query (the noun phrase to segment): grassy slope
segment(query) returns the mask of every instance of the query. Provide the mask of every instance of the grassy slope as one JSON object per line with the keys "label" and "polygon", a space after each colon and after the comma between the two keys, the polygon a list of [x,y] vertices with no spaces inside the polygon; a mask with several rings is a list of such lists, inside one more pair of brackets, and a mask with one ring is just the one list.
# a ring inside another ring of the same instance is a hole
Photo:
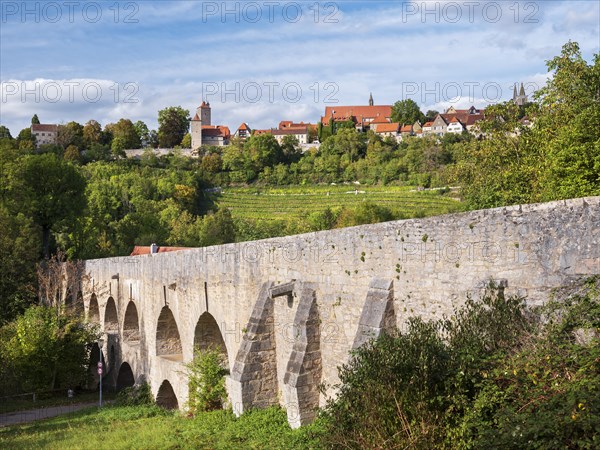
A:
{"label": "grassy slope", "polygon": [[219,195],[212,195],[213,201],[220,206],[229,208],[234,218],[257,219],[275,218],[299,219],[304,218],[308,212],[322,211],[327,208],[352,207],[366,200],[391,209],[396,216],[405,218],[429,216],[460,211],[464,209],[464,205],[453,198],[440,195],[438,191],[425,191],[417,192],[408,187],[339,185],[337,186],[294,186],[278,188],[227,188]]}
{"label": "grassy slope", "polygon": [[251,411],[237,420],[230,411],[218,411],[202,414],[194,418],[186,418],[177,413],[170,412],[154,406],[138,407],[121,407],[113,406],[99,411],[95,408],[31,424],[0,429],[0,448],[18,448],[109,449],[134,448],[145,449],[181,448],[224,449],[242,448],[249,449],[302,449],[317,448],[316,426],[306,427],[299,430],[291,430],[287,424],[285,412],[278,408]]}

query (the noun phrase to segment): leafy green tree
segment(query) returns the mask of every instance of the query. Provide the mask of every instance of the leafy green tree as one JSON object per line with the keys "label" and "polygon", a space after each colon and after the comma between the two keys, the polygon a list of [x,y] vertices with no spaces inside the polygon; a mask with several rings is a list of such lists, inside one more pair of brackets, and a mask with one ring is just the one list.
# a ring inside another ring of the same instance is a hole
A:
{"label": "leafy green tree", "polygon": [[13,139],[9,129],[5,126],[4,125],[0,125],[0,139],[7,139],[11,140]]}
{"label": "leafy green tree", "polygon": [[124,146],[124,149],[134,149],[141,148],[141,143],[140,138],[134,125],[129,119],[120,119],[112,128],[113,140],[119,138],[122,142]]}
{"label": "leafy green tree", "polygon": [[308,141],[306,142],[310,143],[314,142],[318,137],[317,127],[316,127],[309,125],[308,128]]}
{"label": "leafy green tree", "polygon": [[33,153],[36,148],[36,138],[32,133],[30,127],[20,130],[20,132],[16,139],[19,150],[23,153]]}
{"label": "leafy green tree", "polygon": [[143,121],[139,120],[133,124],[137,135],[141,144],[141,148],[146,148],[150,146],[150,131],[147,126]]}
{"label": "leafy green tree", "polygon": [[176,107],[168,107],[159,111],[158,116],[159,129],[158,130],[158,136],[159,146],[165,148],[173,148],[181,143],[189,128],[189,111],[178,106]]}
{"label": "leafy green tree", "polygon": [[244,151],[247,153],[248,157],[246,161],[250,167],[246,167],[246,169],[250,169],[257,173],[261,172],[266,167],[272,167],[283,160],[283,153],[280,145],[272,134],[265,133],[257,136],[252,136],[244,143]]}
{"label": "leafy green tree", "polygon": [[320,147],[320,152],[325,155],[333,155],[346,156],[349,162],[355,161],[362,157],[366,154],[366,136],[363,134],[358,132],[353,128],[342,128],[333,136],[327,139]]}
{"label": "leafy green tree", "polygon": [[22,213],[13,213],[4,205],[0,203],[0,255],[0,325],[12,320],[35,301],[36,288],[35,267],[40,251],[40,246],[38,236],[38,229],[34,226],[33,221]]}
{"label": "leafy green tree", "polygon": [[99,143],[92,143],[90,147],[86,151],[83,159],[87,162],[94,161],[107,161],[111,159],[111,149],[108,145],[104,145]]}
{"label": "leafy green tree", "polygon": [[187,149],[191,148],[191,135],[190,133],[186,133],[181,142],[181,144],[180,144],[183,149]]}
{"label": "leafy green tree", "polygon": [[216,213],[205,216],[203,220],[201,235],[202,246],[206,246],[217,245],[234,242],[236,237],[236,231],[234,222],[232,218],[231,213],[228,209],[224,208],[218,210]]}
{"label": "leafy green tree", "polygon": [[102,129],[100,123],[95,120],[89,120],[83,127],[83,132],[82,130],[83,138],[83,144],[85,149],[90,149],[93,144],[101,144],[103,140]]}
{"label": "leafy green tree", "polygon": [[424,121],[433,121],[435,118],[439,113],[437,110],[428,110],[425,115]]}
{"label": "leafy green tree", "polygon": [[293,135],[285,135],[282,141],[281,148],[283,155],[282,162],[289,164],[298,161],[302,155],[302,152],[297,138]]}
{"label": "leafy green tree", "polygon": [[392,106],[392,122],[396,122],[402,124],[413,124],[417,121],[423,122],[425,115],[421,111],[417,104],[414,100],[410,99],[398,101]]}
{"label": "leafy green tree", "polygon": [[36,224],[42,228],[42,248],[45,258],[49,257],[51,231],[58,232],[66,226],[83,212],[86,203],[85,190],[86,180],[72,164],[59,158],[51,153],[39,155],[29,155],[17,160],[11,169],[9,190],[18,208],[30,214]]}
{"label": "leafy green tree", "polygon": [[31,120],[31,124],[33,125],[34,124],[40,124],[39,118],[38,118],[37,114],[34,114],[34,115]]}
{"label": "leafy green tree", "polygon": [[81,318],[64,313],[57,315],[54,308],[43,306],[33,306],[11,323],[5,326],[11,332],[1,335],[10,336],[7,342],[0,342],[1,359],[16,375],[22,390],[38,392],[50,390],[60,387],[76,387],[85,381],[87,368],[89,364],[89,350],[88,345],[97,339],[96,330],[83,322]]}
{"label": "leafy green tree", "polygon": [[65,125],[59,125],[57,132],[57,144],[65,150],[69,145],[73,145],[79,148],[83,148],[83,126],[75,121],[71,121]]}
{"label": "leafy green tree", "polygon": [[562,53],[548,62],[548,69],[554,72],[553,76],[535,96],[537,101],[528,108],[527,114],[531,122],[530,127],[521,120],[521,108],[509,102],[486,108],[486,120],[480,125],[485,138],[480,141],[472,141],[458,148],[456,171],[458,181],[462,186],[462,193],[471,207],[487,208],[512,204],[554,200],[600,194],[600,126],[600,111],[598,107],[600,86],[600,56],[596,53],[593,65],[588,64],[581,56],[578,44],[570,42],[563,46]]}
{"label": "leafy green tree", "polygon": [[81,159],[81,156],[79,150],[76,146],[72,145],[70,145],[65,151],[63,157],[66,161],[69,161],[75,163],[79,163]]}
{"label": "leafy green tree", "polygon": [[578,197],[588,195],[600,195],[600,54],[594,54],[592,64],[588,64],[583,58],[578,43],[569,42],[564,45],[560,55],[547,62],[548,71],[554,71],[554,76],[548,80],[546,85],[534,95],[539,102],[539,113],[535,115],[532,137],[535,146],[539,146],[540,166],[544,168],[540,182],[541,200],[551,200]]}
{"label": "leafy green tree", "polygon": [[365,224],[376,223],[393,220],[393,213],[387,208],[367,201],[360,204],[353,209],[344,208],[338,216],[336,226],[339,227],[346,227]]}
{"label": "leafy green tree", "polygon": [[158,157],[156,155],[152,148],[146,148],[140,158],[140,162],[142,166],[157,167],[159,163]]}
{"label": "leafy green tree", "polygon": [[125,139],[121,137],[116,137],[112,140],[111,149],[112,155],[116,158],[125,158],[126,156],[125,149],[127,148]]}
{"label": "leafy green tree", "polygon": [[147,146],[151,148],[157,148],[159,147],[158,134],[156,130],[150,130],[148,137],[148,141]]}
{"label": "leafy green tree", "polygon": [[189,413],[193,415],[197,414],[203,411],[208,411],[222,409],[227,399],[227,393],[225,389],[225,376],[229,372],[223,367],[224,363],[218,349],[211,348],[207,349],[196,349],[193,361],[187,364],[189,396],[186,405]]}

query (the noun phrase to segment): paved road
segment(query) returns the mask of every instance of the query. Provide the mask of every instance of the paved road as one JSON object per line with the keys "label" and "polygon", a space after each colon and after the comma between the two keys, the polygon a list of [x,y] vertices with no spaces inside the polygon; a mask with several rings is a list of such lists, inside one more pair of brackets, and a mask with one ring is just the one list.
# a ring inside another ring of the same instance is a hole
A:
{"label": "paved road", "polygon": [[81,403],[44,408],[0,414],[0,427],[8,426],[25,423],[57,416],[74,412],[86,408],[97,405],[97,402],[90,402],[86,403]]}

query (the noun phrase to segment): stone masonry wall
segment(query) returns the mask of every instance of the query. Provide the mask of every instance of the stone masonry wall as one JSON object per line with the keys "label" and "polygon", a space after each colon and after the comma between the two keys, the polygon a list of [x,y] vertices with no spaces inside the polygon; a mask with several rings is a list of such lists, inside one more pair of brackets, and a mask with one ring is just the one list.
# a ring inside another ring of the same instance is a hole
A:
{"label": "stone masonry wall", "polygon": [[[232,370],[228,383],[233,409],[241,413],[249,407],[277,403],[300,410],[289,422],[295,425],[312,417],[315,391],[303,381],[318,378],[328,386],[337,383],[337,366],[346,361],[350,350],[394,323],[400,327],[411,314],[431,319],[449,315],[470,293],[477,297],[491,279],[504,284],[506,293],[526,295],[530,303],[543,303],[554,288],[578,277],[600,273],[600,196],[541,204],[519,206],[384,223],[279,238],[149,255],[86,261],[86,271],[91,277],[83,295],[87,310],[92,292],[97,296],[102,323],[109,296],[115,299],[120,334],[128,302],[134,302],[138,312],[140,340],[134,346],[124,343],[118,347],[116,367],[125,361],[130,364],[137,381],[148,379],[155,394],[165,379],[170,381],[180,406],[184,405],[188,393],[183,363],[192,360],[196,326],[202,313],[208,312],[217,323],[226,346],[229,366]],[[157,356],[156,340],[159,314],[166,306],[174,316],[181,343],[182,361]],[[326,396],[320,395],[318,401],[322,406]],[[255,393],[249,386],[259,387]]]}

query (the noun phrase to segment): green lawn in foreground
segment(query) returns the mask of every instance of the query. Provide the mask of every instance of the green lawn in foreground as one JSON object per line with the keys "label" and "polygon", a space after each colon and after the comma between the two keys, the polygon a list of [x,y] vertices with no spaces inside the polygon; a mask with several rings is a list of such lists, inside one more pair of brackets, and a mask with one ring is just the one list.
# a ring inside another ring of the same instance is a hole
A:
{"label": "green lawn in foreground", "polygon": [[250,411],[238,419],[228,410],[205,413],[193,418],[184,417],[178,412],[170,412],[155,406],[122,407],[110,406],[102,409],[92,408],[75,413],[25,425],[0,429],[0,448],[14,449],[24,448],[83,449],[123,449],[127,448],[144,449],[194,448],[209,449],[318,449],[318,425],[291,430],[287,424],[286,413],[279,408]]}
{"label": "green lawn in foreground", "polygon": [[454,198],[442,194],[437,190],[416,192],[415,188],[392,186],[335,185],[334,186],[295,186],[271,188],[267,187],[250,187],[224,188],[220,194],[210,194],[211,199],[218,205],[230,209],[234,218],[249,219],[283,218],[292,219],[303,219],[307,213],[321,211],[330,208],[353,207],[365,200],[389,208],[395,216],[404,218],[421,217],[463,211],[465,206]]}

